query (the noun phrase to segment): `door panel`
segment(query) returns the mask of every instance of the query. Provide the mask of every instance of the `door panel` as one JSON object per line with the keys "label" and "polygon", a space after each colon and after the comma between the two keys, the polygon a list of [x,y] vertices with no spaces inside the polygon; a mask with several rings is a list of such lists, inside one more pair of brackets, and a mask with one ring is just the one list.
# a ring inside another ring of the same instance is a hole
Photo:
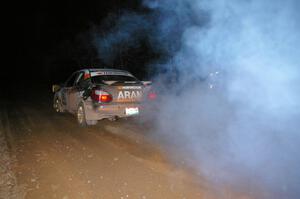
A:
{"label": "door panel", "polygon": [[66,92],[66,88],[62,88],[61,95],[62,105],[66,107],[67,103]]}
{"label": "door panel", "polygon": [[69,109],[71,112],[75,112],[77,109],[78,104],[80,99],[80,95],[79,90],[75,87],[77,86],[75,86],[71,88],[68,93],[68,105]]}
{"label": "door panel", "polygon": [[83,72],[80,72],[76,74],[76,77],[73,86],[68,92],[68,107],[71,112],[76,112],[77,110],[78,105],[81,99],[81,95],[80,91],[81,91],[79,86],[79,82],[80,82],[84,74]]}
{"label": "door panel", "polygon": [[74,91],[74,86],[76,79],[78,75],[78,72],[76,72],[72,74],[68,79],[65,84],[65,86],[63,92],[63,100],[65,101],[65,105],[66,109],[70,112],[73,112],[72,99],[72,94]]}

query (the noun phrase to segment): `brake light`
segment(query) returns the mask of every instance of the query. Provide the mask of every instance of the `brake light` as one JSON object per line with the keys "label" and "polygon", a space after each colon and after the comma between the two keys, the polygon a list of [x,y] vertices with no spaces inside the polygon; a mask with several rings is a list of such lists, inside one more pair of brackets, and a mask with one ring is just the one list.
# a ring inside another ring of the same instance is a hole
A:
{"label": "brake light", "polygon": [[155,100],[157,98],[157,94],[154,92],[150,92],[148,95],[148,99],[153,100]]}
{"label": "brake light", "polygon": [[91,97],[94,101],[99,102],[107,103],[112,101],[112,95],[105,91],[97,89],[93,89],[92,92]]}

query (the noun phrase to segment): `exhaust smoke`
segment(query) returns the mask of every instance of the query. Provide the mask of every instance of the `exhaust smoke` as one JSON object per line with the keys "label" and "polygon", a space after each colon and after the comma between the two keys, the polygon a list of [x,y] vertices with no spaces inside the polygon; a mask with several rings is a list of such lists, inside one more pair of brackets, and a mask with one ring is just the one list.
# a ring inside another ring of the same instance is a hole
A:
{"label": "exhaust smoke", "polygon": [[[300,131],[300,70],[299,66],[300,60],[300,22],[300,3],[296,0],[233,0],[229,1],[221,0],[144,0],[142,4],[151,11],[146,17],[138,14],[125,16],[133,20],[127,20],[125,24],[135,24],[129,32],[127,25],[123,26],[114,35],[115,29],[109,36],[111,41],[108,46],[113,46],[125,38],[134,39],[136,32],[145,34],[153,49],[164,54],[168,58],[161,60],[157,60],[156,70],[165,72],[155,75],[156,85],[160,90],[161,101],[159,111],[155,113],[157,120],[155,128],[157,135],[165,138],[170,144],[175,145],[178,151],[184,153],[188,162],[210,181],[221,187],[225,184],[254,195],[258,192],[259,198],[300,198],[300,192]],[[100,48],[101,53],[106,48]],[[130,44],[136,45],[136,41]]]}

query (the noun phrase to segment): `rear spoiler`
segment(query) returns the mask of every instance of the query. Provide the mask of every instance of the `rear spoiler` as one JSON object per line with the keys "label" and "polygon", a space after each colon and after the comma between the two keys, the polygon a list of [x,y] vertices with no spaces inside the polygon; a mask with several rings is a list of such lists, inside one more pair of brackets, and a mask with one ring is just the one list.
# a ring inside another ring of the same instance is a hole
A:
{"label": "rear spoiler", "polygon": [[152,81],[140,81],[144,84],[142,85],[148,86],[152,85]]}

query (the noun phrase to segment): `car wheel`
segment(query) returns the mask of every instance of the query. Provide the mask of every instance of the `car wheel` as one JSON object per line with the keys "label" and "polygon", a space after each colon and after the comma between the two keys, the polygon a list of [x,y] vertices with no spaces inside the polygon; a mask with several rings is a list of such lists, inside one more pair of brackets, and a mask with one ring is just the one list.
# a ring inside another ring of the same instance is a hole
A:
{"label": "car wheel", "polygon": [[77,120],[78,124],[82,127],[85,127],[89,125],[96,125],[97,123],[97,121],[95,120],[86,120],[85,110],[83,104],[81,104],[78,106],[77,113]]}
{"label": "car wheel", "polygon": [[53,106],[56,112],[59,113],[63,113],[64,111],[61,104],[59,99],[57,97],[54,101],[54,105]]}

